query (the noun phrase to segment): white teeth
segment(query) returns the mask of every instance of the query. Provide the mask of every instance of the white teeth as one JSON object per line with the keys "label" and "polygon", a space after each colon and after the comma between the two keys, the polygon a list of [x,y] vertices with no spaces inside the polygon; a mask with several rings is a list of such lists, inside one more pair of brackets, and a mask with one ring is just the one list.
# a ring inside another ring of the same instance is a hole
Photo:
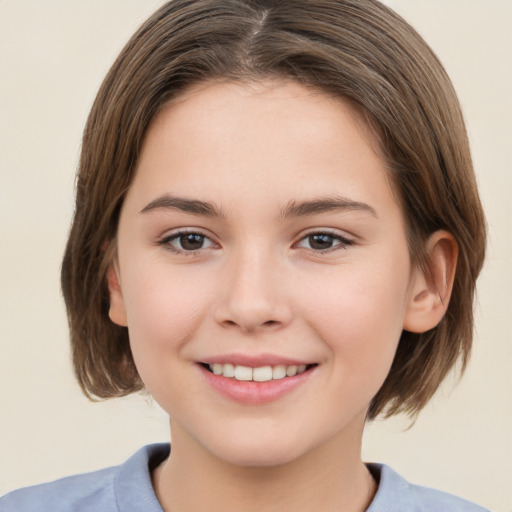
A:
{"label": "white teeth", "polygon": [[253,369],[249,367],[240,366],[236,366],[235,369],[234,373],[234,377],[236,380],[243,381],[251,381],[253,378]]}
{"label": "white teeth", "polygon": [[272,375],[273,379],[281,379],[285,377],[286,375],[286,367],[283,365],[279,365],[274,367],[273,366]]}
{"label": "white teeth", "polygon": [[225,364],[219,366],[223,366],[223,373],[222,371],[223,376],[228,377],[235,377],[235,366],[231,364]]}
{"label": "white teeth", "polygon": [[286,375],[289,376],[293,376],[297,374],[298,367],[294,365],[287,367],[286,371]]}
{"label": "white teeth", "polygon": [[215,363],[215,364],[209,366],[214,374],[218,375],[222,375],[223,373],[223,366],[224,365]]}
{"label": "white teeth", "polygon": [[266,366],[254,368],[230,364],[225,364],[215,363],[209,365],[210,370],[216,375],[221,375],[229,378],[233,378],[240,381],[251,381],[262,382],[281,379],[287,377],[291,377],[306,371],[307,365],[292,365],[288,366],[282,365],[270,366]]}
{"label": "white teeth", "polygon": [[253,368],[253,380],[256,381],[260,382],[272,380],[273,376],[273,371],[271,366],[267,366],[263,367]]}

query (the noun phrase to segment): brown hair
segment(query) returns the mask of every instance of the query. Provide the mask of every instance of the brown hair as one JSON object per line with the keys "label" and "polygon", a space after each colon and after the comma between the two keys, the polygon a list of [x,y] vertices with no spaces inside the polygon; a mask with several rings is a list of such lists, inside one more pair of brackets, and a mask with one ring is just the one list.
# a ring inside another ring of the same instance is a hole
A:
{"label": "brown hair", "polygon": [[464,370],[472,344],[474,288],[484,259],[486,234],[485,222],[477,190],[463,118],[455,92],[440,62],[420,36],[398,14],[373,0],[176,0],[166,3],[145,22],[126,45],[103,82],[93,106],[84,132],[76,192],[76,210],[62,266],[62,285],[70,326],[75,372],[82,389],[92,399],[122,396],[143,388],[131,354],[127,329],[113,324],[108,317],[109,300],[104,276],[115,254],[115,243],[120,207],[133,178],[145,131],[164,104],[194,83],[212,79],[242,81],[284,77],[351,101],[380,136],[381,148],[405,216],[412,263],[426,268],[425,241],[437,229],[449,230],[459,245],[459,258],[453,290],[446,314],[437,327],[421,335],[403,331],[390,373],[371,404],[368,418],[405,412],[414,416],[427,402],[458,359]]}

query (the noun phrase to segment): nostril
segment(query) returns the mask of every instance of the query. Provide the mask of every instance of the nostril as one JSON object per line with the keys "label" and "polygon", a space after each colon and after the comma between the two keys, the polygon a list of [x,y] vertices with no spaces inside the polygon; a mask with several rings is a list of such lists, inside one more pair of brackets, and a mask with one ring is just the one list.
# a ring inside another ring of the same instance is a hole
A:
{"label": "nostril", "polygon": [[244,330],[251,331],[255,330],[259,328],[271,328],[277,326],[282,323],[278,321],[272,320],[265,321],[261,323],[255,323],[248,326],[249,322],[239,323],[233,320],[226,320],[222,323],[227,327],[239,327]]}

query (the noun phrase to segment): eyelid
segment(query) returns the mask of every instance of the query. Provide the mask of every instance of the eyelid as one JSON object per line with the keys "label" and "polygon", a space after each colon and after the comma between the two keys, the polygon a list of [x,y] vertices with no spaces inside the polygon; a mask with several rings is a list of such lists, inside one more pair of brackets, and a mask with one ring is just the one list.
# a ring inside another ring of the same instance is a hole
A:
{"label": "eyelid", "polygon": [[[172,253],[190,257],[197,256],[204,251],[211,248],[219,245],[210,234],[205,233],[203,229],[199,228],[187,227],[185,228],[177,228],[171,232],[167,232],[157,240],[157,245],[162,247]],[[211,242],[211,246],[202,248],[195,250],[178,249],[171,245],[171,242],[186,234],[195,234],[203,237]]]}
{"label": "eyelid", "polygon": [[[355,244],[355,239],[344,234],[339,231],[335,230],[331,228],[313,228],[304,233],[302,233],[298,239],[293,245],[296,247],[310,251],[317,254],[327,254],[334,251],[347,248],[347,246],[351,246]],[[328,249],[323,250],[319,250],[304,248],[297,245],[312,235],[327,235],[339,241],[340,243]]]}
{"label": "eyelid", "polygon": [[[157,240],[156,244],[173,253],[189,257],[198,256],[206,250],[213,248],[220,248],[219,244],[215,241],[214,237],[201,228],[189,227],[175,228],[172,232],[167,232]],[[312,228],[301,234],[293,245],[294,248],[304,249],[313,253],[322,255],[346,248],[355,244],[354,238],[332,228]],[[199,235],[210,242],[210,246],[192,250],[180,249],[173,246],[171,242],[186,234],[194,234]],[[340,242],[327,249],[317,249],[300,247],[299,244],[312,235],[326,235]]]}

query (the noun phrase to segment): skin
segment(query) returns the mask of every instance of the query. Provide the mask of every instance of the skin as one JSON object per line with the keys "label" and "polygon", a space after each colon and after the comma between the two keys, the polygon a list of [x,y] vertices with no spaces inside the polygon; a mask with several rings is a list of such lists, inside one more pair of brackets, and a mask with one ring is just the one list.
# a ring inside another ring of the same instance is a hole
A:
{"label": "skin", "polygon": [[[449,298],[457,248],[448,232],[436,232],[429,241],[432,278],[411,267],[403,214],[396,201],[374,140],[351,105],[291,82],[276,81],[259,84],[209,83],[197,85],[163,109],[150,126],[139,161],[136,176],[123,204],[118,233],[118,256],[108,272],[112,321],[128,327],[134,360],[148,390],[171,417],[172,455],[153,473],[154,488],[164,510],[365,511],[375,494],[376,484],[361,460],[361,439],[369,403],[386,378],[403,328],[420,332],[438,324]],[[257,355],[262,353],[303,360],[317,365],[302,385],[273,402],[259,405],[240,404],[221,395],[206,383],[199,362],[230,353]],[[189,212],[163,205],[165,195],[214,204],[219,216]],[[346,206],[292,216],[294,204],[334,198],[345,200]],[[177,234],[184,229],[197,234],[196,245],[185,246]],[[310,236],[325,233],[321,246]]]}

